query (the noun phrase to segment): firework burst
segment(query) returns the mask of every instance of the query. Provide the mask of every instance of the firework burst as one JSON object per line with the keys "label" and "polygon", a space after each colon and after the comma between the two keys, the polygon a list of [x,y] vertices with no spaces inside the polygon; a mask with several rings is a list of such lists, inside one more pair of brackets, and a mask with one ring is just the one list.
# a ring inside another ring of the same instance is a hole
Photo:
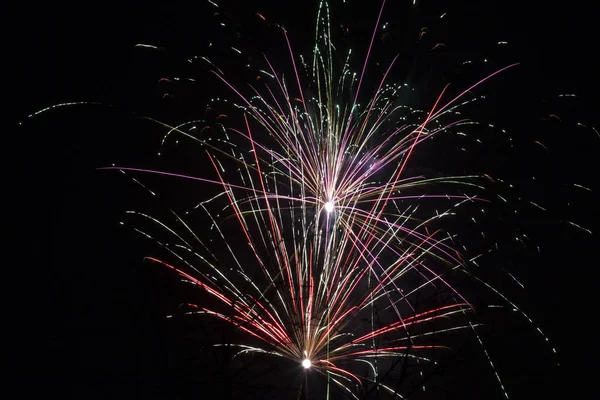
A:
{"label": "firework burst", "polygon": [[[530,318],[502,292],[472,273],[471,268],[488,249],[468,256],[461,237],[444,221],[463,216],[460,210],[475,205],[482,212],[496,200],[487,188],[498,180],[486,174],[442,176],[410,173],[409,162],[425,143],[441,135],[456,134],[476,123],[459,115],[462,108],[481,99],[472,94],[480,85],[516,64],[512,64],[477,79],[453,96],[444,88],[426,111],[412,109],[401,101],[409,87],[388,82],[396,57],[390,61],[372,93],[364,90],[364,79],[386,1],[382,2],[361,68],[355,73],[351,67],[351,53],[344,54],[342,64],[335,62],[340,54],[333,43],[328,4],[322,1],[318,9],[313,58],[309,64],[296,55],[285,28],[280,30],[291,61],[291,77],[279,72],[266,55],[260,82],[241,89],[209,58],[201,58],[236,99],[209,129],[204,119],[171,126],[155,121],[168,130],[161,143],[161,154],[170,136],[180,135],[199,145],[212,170],[201,176],[119,166],[106,168],[132,173],[148,173],[197,181],[211,187],[210,194],[184,215],[173,212],[175,224],[138,211],[127,211],[137,232],[157,242],[167,254],[165,258],[150,257],[146,260],[165,266],[199,289],[201,301],[187,303],[186,313],[221,320],[241,331],[248,341],[217,344],[237,348],[236,358],[255,353],[294,361],[306,371],[316,371],[326,378],[328,395],[332,384],[356,399],[372,388],[403,399],[405,394],[397,378],[387,373],[400,359],[403,371],[414,366],[423,371],[436,364],[438,354],[449,346],[445,334],[462,330],[473,333],[483,348],[504,395],[509,397],[480,337],[471,298],[455,285],[469,276],[532,322]],[[199,217],[209,228],[198,231],[189,221]],[[228,115],[237,115],[239,124],[228,121]],[[432,213],[430,203],[442,208]],[[138,44],[144,50],[153,46]]]}
{"label": "firework burst", "polygon": [[[449,282],[448,275],[465,271],[466,261],[456,248],[451,232],[428,228],[432,221],[453,215],[455,209],[467,202],[487,201],[482,197],[463,193],[471,189],[484,189],[481,176],[424,177],[407,175],[405,166],[422,141],[472,122],[465,119],[453,119],[456,109],[470,102],[463,95],[511,65],[480,80],[448,100],[443,90],[429,112],[414,111],[397,101],[404,88],[387,82],[393,59],[366,105],[357,104],[384,3],[381,8],[360,75],[350,71],[347,57],[341,70],[335,69],[327,3],[321,3],[317,17],[316,43],[312,65],[299,68],[286,31],[282,29],[293,69],[291,83],[266,60],[270,81],[260,88],[250,85],[249,94],[244,94],[216,68],[212,71],[237,97],[235,108],[243,112],[244,129],[219,127],[219,135],[208,139],[195,137],[185,131],[196,120],[170,129],[162,143],[172,134],[182,134],[203,145],[214,172],[215,179],[176,175],[217,185],[222,191],[199,205],[211,222],[211,237],[219,236],[228,254],[217,256],[209,250],[209,246],[177,216],[189,239],[151,216],[135,213],[167,230],[173,237],[167,242],[159,242],[182,266],[155,258],[148,258],[173,270],[221,303],[213,308],[194,303],[191,313],[208,315],[226,321],[262,343],[259,347],[239,344],[239,355],[258,352],[295,360],[305,368],[319,371],[355,397],[369,382],[402,398],[398,390],[387,385],[380,377],[381,359],[409,358],[417,363],[435,363],[425,350],[444,348],[443,340],[429,340],[459,329],[475,329],[476,325],[464,317],[472,308],[468,300]],[[421,218],[417,212],[420,202],[441,197],[449,202],[445,211]],[[436,305],[422,311],[415,308],[415,295],[434,298]],[[370,373],[358,374],[351,363],[367,363]],[[394,314],[384,322],[374,316],[380,308]],[[234,237],[241,234],[245,240],[242,250]],[[438,320],[459,320],[464,318],[441,328]],[[423,189],[431,185],[439,190],[435,195]],[[442,190],[445,184],[457,189]],[[144,170],[163,175],[175,174]],[[416,122],[406,122],[411,115]]]}

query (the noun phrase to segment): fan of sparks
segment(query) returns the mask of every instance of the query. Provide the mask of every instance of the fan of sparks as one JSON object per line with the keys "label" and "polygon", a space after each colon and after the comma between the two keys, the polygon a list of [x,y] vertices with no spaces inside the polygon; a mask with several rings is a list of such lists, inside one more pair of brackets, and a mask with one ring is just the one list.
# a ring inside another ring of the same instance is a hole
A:
{"label": "fan of sparks", "polygon": [[[403,395],[380,379],[380,367],[388,360],[403,358],[419,364],[435,363],[430,351],[444,347],[443,332],[461,329],[476,330],[470,319],[471,303],[452,283],[453,274],[464,274],[467,261],[456,247],[455,234],[435,227],[434,222],[452,216],[462,204],[489,201],[481,197],[486,179],[480,176],[410,176],[407,166],[424,141],[473,121],[457,118],[457,109],[475,99],[463,95],[502,70],[488,76],[453,97],[441,92],[436,102],[425,112],[412,110],[398,100],[405,87],[387,83],[394,58],[371,96],[361,91],[375,32],[359,74],[350,71],[350,52],[343,63],[337,63],[337,53],[331,37],[327,4],[320,4],[312,63],[307,64],[295,55],[285,29],[281,30],[290,55],[292,76],[280,74],[265,55],[269,78],[242,91],[215,66],[214,73],[237,99],[233,108],[241,117],[239,126],[227,127],[222,120],[208,137],[191,132],[203,121],[192,121],[170,128],[166,136],[180,134],[200,144],[213,170],[201,177],[121,167],[114,169],[150,172],[200,181],[218,191],[198,204],[194,212],[203,213],[211,229],[196,230],[177,214],[178,229],[142,212],[130,211],[130,215],[144,219],[164,231],[169,239],[161,239],[139,228],[135,230],[157,241],[171,256],[166,259],[148,258],[177,272],[212,300],[191,305],[191,313],[219,319],[242,331],[249,341],[237,344],[239,357],[249,353],[264,353],[297,361],[300,367],[318,371],[354,396],[357,388],[370,381],[398,396]],[[446,210],[427,216],[427,201],[446,201]],[[430,308],[417,307],[414,298],[418,295],[436,297]],[[370,374],[358,373],[353,364],[368,364]],[[365,104],[357,103],[366,96]]]}

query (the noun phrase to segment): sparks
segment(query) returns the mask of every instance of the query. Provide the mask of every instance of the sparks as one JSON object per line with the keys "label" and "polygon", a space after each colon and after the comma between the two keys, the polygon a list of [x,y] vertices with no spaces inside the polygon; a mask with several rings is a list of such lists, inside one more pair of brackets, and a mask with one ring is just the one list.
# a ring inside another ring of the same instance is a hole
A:
{"label": "sparks", "polygon": [[[282,358],[316,374],[321,374],[353,396],[363,386],[375,384],[399,397],[403,387],[390,389],[381,370],[384,360],[411,360],[422,378],[427,366],[437,365],[435,350],[446,349],[445,332],[473,331],[506,398],[507,393],[478,329],[469,296],[456,280],[485,263],[485,256],[500,246],[477,229],[475,244],[466,243],[474,223],[483,227],[494,214],[487,205],[510,206],[510,199],[487,189],[501,186],[501,179],[487,174],[430,175],[412,172],[424,142],[445,135],[456,142],[459,156],[473,151],[466,142],[483,146],[486,140],[471,129],[478,124],[462,114],[467,106],[484,98],[472,96],[475,89],[516,64],[508,65],[473,81],[450,97],[451,90],[441,89],[424,108],[413,108],[397,100],[415,90],[407,84],[390,83],[395,58],[383,68],[372,92],[365,93],[375,38],[380,28],[388,31],[388,23],[380,24],[383,1],[364,56],[355,70],[348,49],[343,66],[334,62],[340,54],[332,38],[328,4],[320,1],[312,62],[297,56],[285,29],[280,30],[289,60],[289,74],[282,74],[265,54],[260,69],[251,63],[259,84],[241,84],[206,57],[193,57],[211,64],[211,72],[230,95],[230,101],[215,96],[208,105],[216,120],[197,119],[173,126],[148,118],[165,129],[158,154],[167,154],[167,145],[188,140],[202,147],[207,167],[203,176],[114,165],[105,169],[118,170],[153,196],[158,195],[136,177],[148,174],[206,185],[218,192],[197,200],[183,213],[173,211],[170,222],[141,211],[127,211],[126,216],[138,224],[119,222],[160,246],[166,256],[149,257],[144,260],[164,267],[201,291],[198,304],[184,303],[185,315],[217,319],[240,333],[240,342],[218,344],[236,349],[235,357],[255,353]],[[479,283],[533,324],[532,320],[494,286],[473,277]],[[192,214],[207,223],[195,231]],[[525,234],[510,237],[526,245],[530,239]],[[586,233],[591,231],[566,219],[565,223]],[[520,288],[524,287],[510,272],[504,271]],[[533,201],[528,203],[543,212],[547,209]],[[229,46],[237,55],[250,54],[237,48]],[[467,209],[472,202],[478,219]],[[428,303],[416,303],[414,298],[427,298]],[[140,43],[136,47],[158,49]],[[161,84],[176,84],[161,78]]]}

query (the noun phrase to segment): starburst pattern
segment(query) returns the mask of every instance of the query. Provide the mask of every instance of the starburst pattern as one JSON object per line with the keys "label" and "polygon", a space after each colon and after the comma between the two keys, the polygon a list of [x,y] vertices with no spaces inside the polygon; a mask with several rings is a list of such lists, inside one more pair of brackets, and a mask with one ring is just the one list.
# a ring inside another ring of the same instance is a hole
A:
{"label": "starburst pattern", "polygon": [[[137,232],[155,241],[168,253],[168,258],[147,257],[149,261],[165,266],[199,289],[203,301],[188,304],[188,315],[202,315],[220,320],[243,332],[248,342],[218,344],[237,347],[237,358],[254,352],[294,360],[306,371],[317,371],[355,399],[370,385],[403,399],[403,393],[382,371],[396,360],[403,359],[403,367],[436,365],[436,352],[448,348],[444,334],[462,330],[475,333],[505,396],[509,397],[480,336],[469,296],[454,284],[458,278],[471,277],[533,324],[533,320],[495,286],[471,273],[470,266],[489,249],[468,257],[459,235],[443,223],[456,217],[463,207],[476,204],[482,212],[499,198],[486,189],[497,180],[486,174],[441,176],[409,173],[408,163],[426,142],[477,123],[461,115],[460,109],[482,98],[471,94],[488,80],[516,65],[512,64],[480,78],[452,96],[444,88],[427,111],[412,109],[400,100],[407,86],[389,82],[396,58],[390,61],[372,94],[361,89],[384,8],[383,0],[360,72],[352,72],[350,51],[339,69],[333,60],[339,54],[332,40],[328,4],[321,1],[318,11],[313,56],[310,66],[295,54],[285,29],[281,28],[293,73],[291,80],[276,69],[265,55],[262,85],[250,84],[242,91],[209,58],[202,58],[235,99],[230,111],[241,116],[242,125],[226,126],[224,113],[207,135],[199,127],[205,122],[196,120],[172,126],[153,120],[167,129],[160,150],[172,135],[180,135],[199,145],[213,169],[204,176],[120,166],[104,167],[128,173],[146,173],[201,182],[217,191],[199,202],[192,212],[201,213],[209,228],[198,232],[183,215],[173,213],[176,225],[138,211],[128,211]],[[433,212],[428,202],[446,207]],[[367,364],[367,374],[356,367]]]}

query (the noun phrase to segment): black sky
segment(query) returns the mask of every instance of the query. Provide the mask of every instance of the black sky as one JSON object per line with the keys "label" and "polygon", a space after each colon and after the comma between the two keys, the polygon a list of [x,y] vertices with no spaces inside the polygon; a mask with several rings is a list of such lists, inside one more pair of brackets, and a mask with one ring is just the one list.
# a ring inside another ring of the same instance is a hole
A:
{"label": "black sky", "polygon": [[[167,323],[164,316],[176,309],[181,300],[181,286],[173,275],[142,262],[142,257],[155,253],[154,247],[118,225],[124,211],[143,199],[121,175],[94,170],[114,162],[133,166],[154,164],[159,137],[131,113],[175,120],[187,117],[189,110],[162,103],[156,82],[159,77],[185,75],[187,58],[209,39],[220,36],[206,4],[184,3],[153,4],[100,3],[94,5],[57,3],[12,9],[15,29],[7,35],[13,72],[5,77],[11,89],[4,95],[13,111],[7,119],[17,143],[4,149],[16,173],[17,211],[6,209],[18,235],[17,256],[12,263],[17,288],[10,303],[17,304],[27,348],[43,348],[26,353],[27,381],[43,387],[46,394],[60,391],[77,399],[134,398],[145,399],[224,398],[228,375],[197,357],[207,328]],[[450,57],[486,53],[486,44],[495,39],[511,42],[510,58],[523,63],[509,79],[485,90],[502,89],[494,117],[514,129],[536,130],[538,118],[556,109],[597,127],[598,36],[592,7],[567,3],[485,1],[425,2],[416,22],[396,12],[402,8],[390,0],[384,19],[394,23],[394,14],[405,23],[408,41],[420,26],[446,10],[453,23],[449,34],[455,44]],[[527,305],[560,350],[561,369],[540,369],[540,374],[511,380],[517,398],[580,398],[585,392],[593,366],[595,303],[596,237],[583,235],[562,225],[549,229],[543,239],[546,252],[527,266]],[[599,189],[595,162],[600,146],[593,133],[572,128],[566,123],[547,140],[554,145],[550,168],[558,182],[576,182]],[[310,45],[313,36],[315,1],[243,2],[220,2],[246,37],[254,35],[244,20],[259,12],[284,24],[298,47]],[[597,196],[576,194],[571,216],[594,231]],[[491,398],[501,398],[493,379],[487,382],[448,384],[447,391],[440,391],[434,398],[467,398],[489,382]],[[115,109],[84,107],[63,109],[29,121],[25,116],[48,105],[77,100],[99,101],[118,105]],[[518,358],[521,349],[513,336],[505,349],[496,353],[502,366],[526,362],[537,366],[536,352],[553,361],[541,350]],[[368,2],[364,9],[353,5],[355,25],[371,29],[378,9]],[[178,97],[201,105],[204,98],[193,91],[218,89],[214,81],[176,90]],[[561,109],[543,102],[560,93],[579,93],[579,102]],[[145,52],[133,49],[135,42],[165,46],[164,52]],[[507,173],[520,178],[519,167],[537,163],[537,159],[524,162],[514,161]],[[559,199],[544,199],[558,207]],[[468,367],[456,370],[469,375]]]}

